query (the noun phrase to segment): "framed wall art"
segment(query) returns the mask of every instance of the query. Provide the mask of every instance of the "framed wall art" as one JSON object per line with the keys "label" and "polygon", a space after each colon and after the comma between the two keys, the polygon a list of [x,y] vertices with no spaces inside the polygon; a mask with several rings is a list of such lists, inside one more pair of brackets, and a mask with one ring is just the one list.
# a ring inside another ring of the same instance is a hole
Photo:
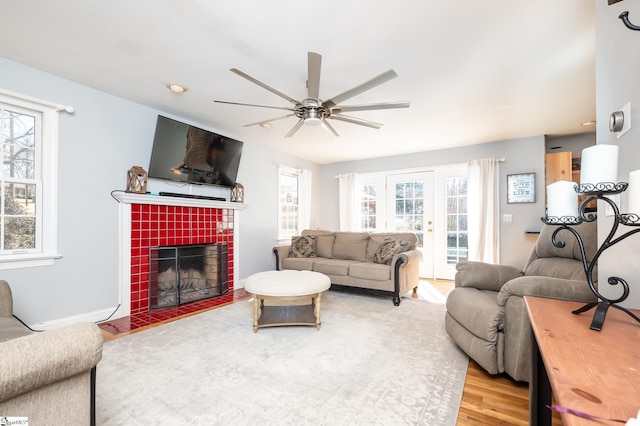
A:
{"label": "framed wall art", "polygon": [[535,173],[522,173],[520,174],[513,174],[507,175],[507,203],[511,204],[514,203],[536,203],[535,190]]}

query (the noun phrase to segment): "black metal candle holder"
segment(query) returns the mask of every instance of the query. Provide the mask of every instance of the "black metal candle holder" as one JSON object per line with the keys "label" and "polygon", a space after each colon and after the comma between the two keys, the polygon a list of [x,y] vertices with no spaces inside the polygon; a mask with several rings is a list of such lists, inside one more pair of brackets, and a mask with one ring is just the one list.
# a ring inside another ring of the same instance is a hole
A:
{"label": "black metal candle holder", "polygon": [[[617,183],[603,182],[605,183],[576,185],[575,189],[578,194],[589,197],[580,204],[578,217],[569,216],[557,217],[546,216],[541,218],[542,222],[549,225],[559,225],[552,235],[552,245],[562,249],[566,244],[557,238],[558,232],[563,229],[570,231],[577,239],[588,284],[591,290],[598,298],[598,302],[591,302],[576,310],[571,313],[578,314],[596,308],[590,329],[601,332],[608,308],[612,307],[621,310],[640,323],[640,318],[628,310],[617,304],[626,300],[629,294],[629,284],[621,277],[609,277],[607,281],[608,285],[622,285],[622,295],[615,299],[610,299],[603,296],[594,285],[593,276],[594,267],[602,253],[612,246],[632,235],[640,232],[640,217],[635,214],[620,214],[619,209],[615,202],[611,200],[609,196],[624,192],[628,186],[626,182]],[[597,214],[592,212],[586,213],[586,207],[592,200],[601,200],[609,204],[614,212],[614,222],[608,235],[600,246],[592,259],[587,259],[583,241],[580,235],[571,225],[577,225],[583,222],[592,222],[597,220]],[[636,228],[614,238],[620,224]]]}

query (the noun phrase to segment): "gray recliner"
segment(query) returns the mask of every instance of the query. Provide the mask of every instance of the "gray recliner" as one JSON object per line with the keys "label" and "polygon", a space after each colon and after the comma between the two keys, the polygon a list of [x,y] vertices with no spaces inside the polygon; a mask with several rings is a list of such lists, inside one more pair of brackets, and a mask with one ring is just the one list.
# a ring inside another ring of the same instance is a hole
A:
{"label": "gray recliner", "polygon": [[[531,331],[523,296],[531,296],[585,302],[592,302],[597,300],[587,283],[578,244],[574,235],[569,230],[561,230],[557,238],[567,244],[564,248],[557,248],[552,243],[552,233],[557,227],[544,225],[534,249],[522,273],[515,267],[468,261],[459,262],[456,267],[455,288],[449,295],[446,303],[447,311],[445,320],[446,330],[458,346],[490,374],[506,373],[517,381],[529,381]],[[592,259],[597,249],[597,231],[596,222],[587,222],[574,227],[582,237],[588,259]],[[597,269],[593,278],[597,281]]]}

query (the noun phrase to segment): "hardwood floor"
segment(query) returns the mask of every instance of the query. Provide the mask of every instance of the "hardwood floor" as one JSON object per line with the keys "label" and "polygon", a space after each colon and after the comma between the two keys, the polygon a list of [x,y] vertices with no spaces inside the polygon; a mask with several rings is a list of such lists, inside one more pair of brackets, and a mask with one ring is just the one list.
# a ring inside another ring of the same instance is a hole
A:
{"label": "hardwood floor", "polygon": [[[528,409],[529,396],[527,383],[515,382],[505,375],[492,376],[488,374],[476,363],[470,360],[461,403],[457,426],[500,425],[506,426],[513,425],[528,425],[529,414]],[[438,280],[422,280],[417,294],[412,297],[443,302],[454,286],[452,281]],[[115,335],[102,329],[105,342],[132,332]],[[553,413],[553,425],[564,425],[558,413]],[[188,315],[135,330],[134,332],[148,328],[158,326],[193,314]]]}

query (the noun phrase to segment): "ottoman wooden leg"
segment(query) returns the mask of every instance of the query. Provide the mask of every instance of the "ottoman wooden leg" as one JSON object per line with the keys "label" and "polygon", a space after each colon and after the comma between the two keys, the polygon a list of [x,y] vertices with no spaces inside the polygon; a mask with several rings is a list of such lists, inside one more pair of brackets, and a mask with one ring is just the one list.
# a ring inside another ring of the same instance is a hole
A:
{"label": "ottoman wooden leg", "polygon": [[318,293],[315,299],[315,305],[314,310],[315,308],[316,326],[317,330],[319,330],[321,326],[320,314],[321,312],[321,299],[322,293]]}
{"label": "ottoman wooden leg", "polygon": [[258,295],[254,295],[254,318],[253,327],[254,333],[256,333],[258,328],[258,320],[260,305],[260,299]]}

